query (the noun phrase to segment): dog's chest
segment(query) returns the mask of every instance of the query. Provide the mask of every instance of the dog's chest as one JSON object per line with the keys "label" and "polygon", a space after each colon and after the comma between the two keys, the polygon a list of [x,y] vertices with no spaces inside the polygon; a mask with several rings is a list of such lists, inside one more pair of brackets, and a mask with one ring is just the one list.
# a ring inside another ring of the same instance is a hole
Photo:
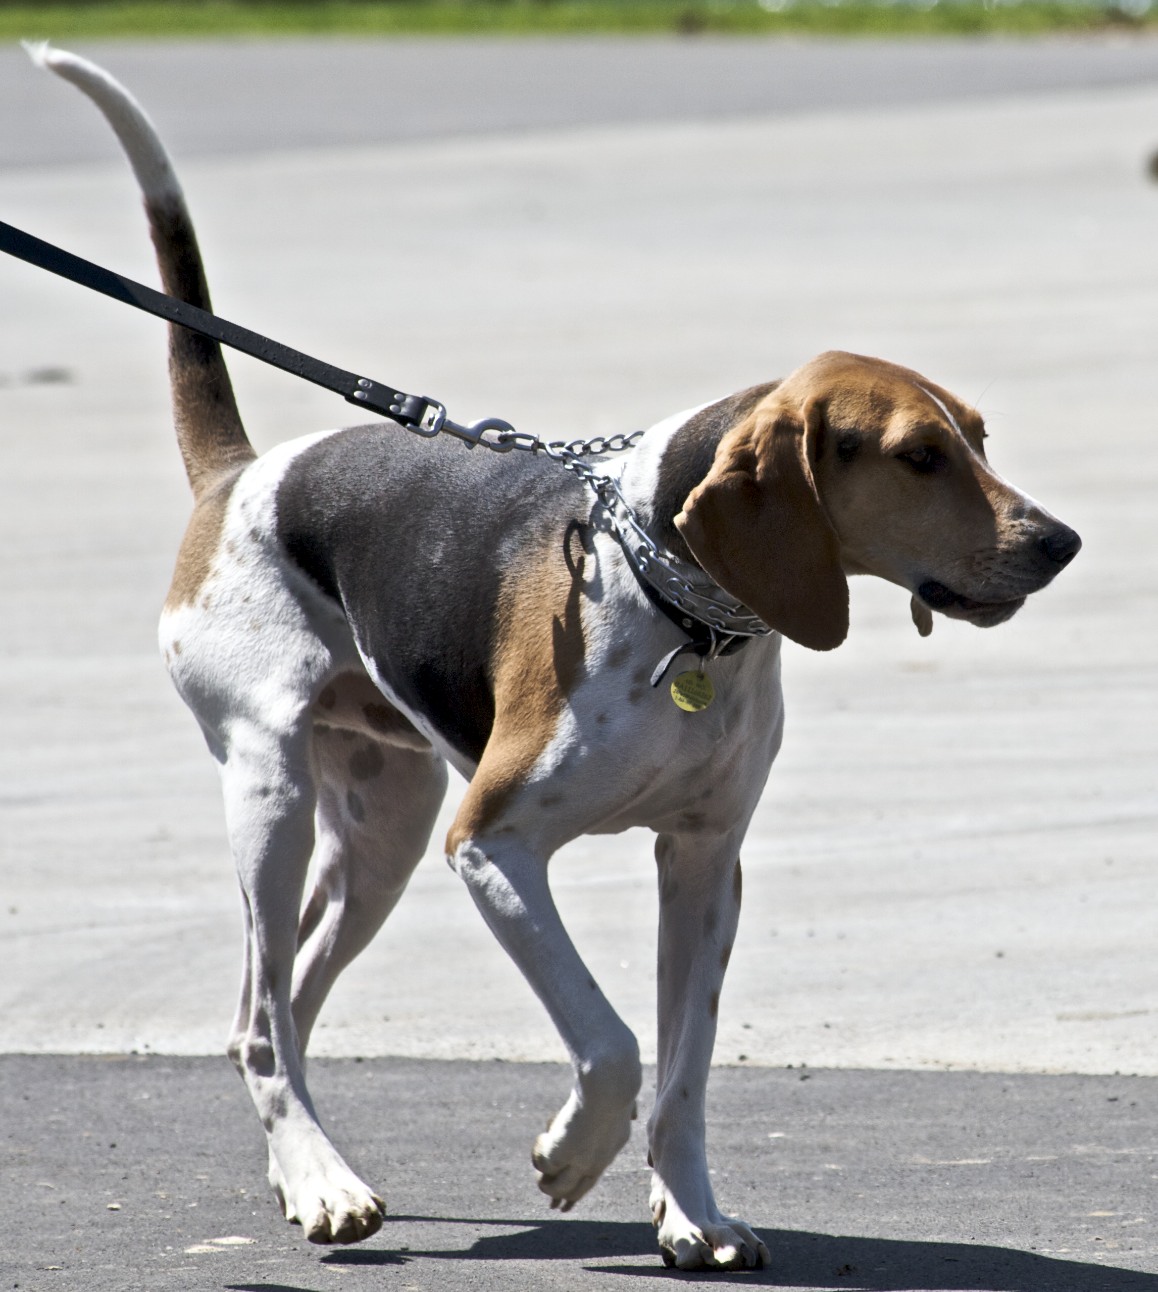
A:
{"label": "dog's chest", "polygon": [[665,634],[638,633],[635,642],[592,655],[591,669],[574,693],[555,736],[536,769],[536,778],[552,784],[551,799],[567,806],[556,808],[558,833],[615,832],[637,826],[680,832],[722,833],[752,811],[780,744],[783,722],[778,638],[753,642],[739,654],[704,666],[715,692],[711,705],[695,713],[680,708],[672,698],[671,683],[681,671],[697,672],[695,657],[684,655],[655,687],[649,681],[659,655],[652,647],[653,635],[669,648]]}

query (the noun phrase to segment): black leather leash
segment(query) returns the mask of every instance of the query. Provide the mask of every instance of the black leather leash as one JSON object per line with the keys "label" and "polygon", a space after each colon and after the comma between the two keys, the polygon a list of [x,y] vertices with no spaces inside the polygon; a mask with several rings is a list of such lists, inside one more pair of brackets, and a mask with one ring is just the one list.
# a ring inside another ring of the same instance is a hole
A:
{"label": "black leather leash", "polygon": [[[102,294],[200,334],[339,395],[352,404],[389,418],[408,430],[429,438],[445,431],[473,447],[481,442],[496,452],[516,448],[519,438],[509,423],[497,418],[482,419],[464,426],[451,421],[441,401],[409,394],[327,363],[83,259],[0,220],[0,251]],[[690,639],[665,655],[651,676],[651,686],[657,686],[678,656],[691,652],[703,661],[736,652],[748,642],[749,635],[722,632],[678,606],[646,577],[628,543],[619,539],[635,578],[652,604]],[[486,432],[499,433],[483,441]]]}
{"label": "black leather leash", "polygon": [[[464,426],[449,420],[444,404],[431,398],[412,395],[327,363],[83,259],[0,220],[0,250],[26,262],[117,300],[210,338],[272,366],[338,394],[351,403],[391,419],[407,429],[429,438],[445,431],[474,446],[486,431],[512,431],[508,422],[492,417]],[[501,449],[508,446],[491,443],[491,447]]]}

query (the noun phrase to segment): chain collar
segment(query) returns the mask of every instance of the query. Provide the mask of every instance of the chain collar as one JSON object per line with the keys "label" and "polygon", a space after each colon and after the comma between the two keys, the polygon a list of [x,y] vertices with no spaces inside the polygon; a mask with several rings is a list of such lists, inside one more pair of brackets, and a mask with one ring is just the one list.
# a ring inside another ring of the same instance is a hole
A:
{"label": "chain collar", "polygon": [[[702,570],[660,547],[649,535],[612,475],[596,471],[582,458],[632,449],[645,432],[566,442],[544,442],[540,437],[511,430],[498,430],[493,441],[482,437],[479,442],[500,452],[510,449],[544,453],[580,478],[590,488],[604,509],[610,531],[620,544],[636,577],[659,598],[656,604],[696,642],[715,654],[731,639],[742,639],[731,646],[732,650],[748,638],[771,635],[772,630],[744,604],[732,596]],[[667,611],[665,601],[676,613]]]}

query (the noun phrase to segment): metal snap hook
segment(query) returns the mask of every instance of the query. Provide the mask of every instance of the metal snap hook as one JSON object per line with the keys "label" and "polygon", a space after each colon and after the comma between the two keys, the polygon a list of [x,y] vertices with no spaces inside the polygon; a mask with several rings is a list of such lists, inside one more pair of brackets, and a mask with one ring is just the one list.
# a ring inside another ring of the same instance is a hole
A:
{"label": "metal snap hook", "polygon": [[480,443],[497,452],[508,452],[516,446],[513,441],[502,439],[484,441],[483,436],[488,432],[494,432],[513,435],[515,428],[505,420],[497,418],[482,418],[463,426],[444,416],[441,425],[441,430],[462,440],[471,448]]}

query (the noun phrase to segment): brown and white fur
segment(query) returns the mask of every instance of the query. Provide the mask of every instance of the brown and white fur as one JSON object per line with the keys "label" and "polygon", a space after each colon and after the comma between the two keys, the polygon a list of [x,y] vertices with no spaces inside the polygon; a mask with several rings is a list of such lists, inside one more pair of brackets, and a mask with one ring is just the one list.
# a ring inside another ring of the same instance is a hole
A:
{"label": "brown and white fur", "polygon": [[[848,631],[848,574],[875,574],[909,590],[919,630],[928,632],[932,610],[987,626],[1006,620],[1077,553],[1079,538],[988,465],[981,416],[947,391],[901,366],[828,352],[787,376],[658,424],[622,466],[622,489],[657,542],[705,571],[777,631],[709,665],[718,699],[702,713],[686,714],[648,677],[682,633],[646,599],[590,495],[553,463],[418,440],[384,423],[304,438],[257,458],[246,437],[218,346],[178,328],[170,336],[175,424],[195,503],[159,631],[165,659],[219,766],[245,916],[245,971],[229,1048],[268,1134],[270,1180],[285,1212],[314,1242],[356,1242],[380,1228],[384,1204],[344,1163],[317,1121],[302,1068],[311,1029],[336,976],[368,943],[397,902],[427,845],[451,762],[471,783],[446,841],[446,857],[548,1012],[573,1058],[574,1088],[531,1154],[540,1189],[563,1211],[583,1197],[627,1141],[642,1077],[637,1042],[593,980],[559,919],[548,884],[548,859],[576,835],[646,826],[655,831],[660,901],[657,1094],[648,1125],[652,1213],[664,1259],[686,1269],[756,1267],[770,1258],[755,1232],[717,1207],[704,1151],[705,1095],[720,996],[741,906],[740,846],[781,740],[780,633],[819,651],[839,646]],[[94,98],[117,130],[141,185],[164,286],[174,295],[208,308],[203,268],[180,189],[157,136],[127,93],[99,69],[65,53],[40,49],[38,60]]]}

